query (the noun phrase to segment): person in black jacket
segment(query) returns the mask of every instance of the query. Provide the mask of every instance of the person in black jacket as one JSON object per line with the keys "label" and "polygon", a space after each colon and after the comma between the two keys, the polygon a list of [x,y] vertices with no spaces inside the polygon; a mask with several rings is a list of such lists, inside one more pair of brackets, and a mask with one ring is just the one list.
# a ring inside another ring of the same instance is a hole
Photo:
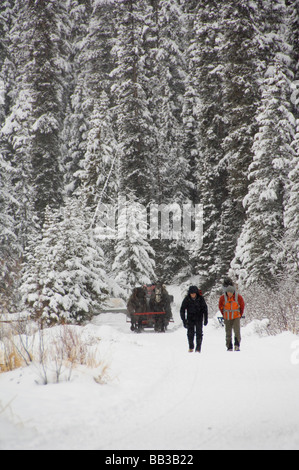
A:
{"label": "person in black jacket", "polygon": [[[202,341],[203,335],[203,323],[206,327],[208,323],[208,308],[203,296],[200,293],[196,286],[191,286],[187,296],[184,300],[181,307],[180,313],[184,326],[188,330],[187,334],[189,345],[189,352],[194,352],[194,338],[196,332],[196,352],[201,352]],[[186,311],[187,313],[187,319],[186,316]]]}

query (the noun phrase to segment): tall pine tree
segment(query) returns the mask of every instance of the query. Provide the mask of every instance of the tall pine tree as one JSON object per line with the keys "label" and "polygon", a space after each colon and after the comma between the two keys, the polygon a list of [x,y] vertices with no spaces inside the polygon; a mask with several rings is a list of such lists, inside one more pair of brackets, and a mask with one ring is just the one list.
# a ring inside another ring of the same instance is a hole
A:
{"label": "tall pine tree", "polygon": [[118,3],[117,18],[119,26],[117,40],[114,49],[117,67],[111,73],[115,83],[112,89],[115,102],[115,109],[117,121],[116,131],[120,152],[120,171],[121,177],[120,186],[123,193],[127,190],[135,191],[141,204],[148,204],[154,193],[154,182],[152,168],[152,153],[154,149],[155,126],[149,108],[149,103],[144,84],[146,65],[144,61],[144,53],[142,35],[144,21],[148,8],[147,2],[143,0],[136,2],[132,0],[124,0]]}
{"label": "tall pine tree", "polygon": [[287,182],[290,164],[294,155],[291,145],[294,137],[294,118],[290,101],[291,91],[290,86],[292,75],[290,68],[292,50],[288,42],[286,27],[288,19],[287,10],[284,2],[278,2],[275,9],[272,3],[268,5],[269,21],[268,26],[264,34],[264,40],[268,49],[270,39],[272,43],[272,60],[268,62],[268,67],[261,82],[262,98],[256,117],[258,131],[255,136],[253,147],[254,157],[249,169],[249,187],[248,194],[244,200],[244,206],[246,210],[246,220],[239,240],[235,259],[232,265],[234,269],[239,266],[236,271],[243,283],[248,284],[259,282],[274,286],[283,271],[283,263],[281,255],[281,245],[284,235],[284,208],[287,197]]}
{"label": "tall pine tree", "polygon": [[40,222],[43,222],[43,214],[47,205],[58,207],[62,201],[61,141],[59,136],[62,125],[63,109],[63,63],[60,46],[61,37],[59,29],[64,12],[64,5],[51,0],[25,0],[19,8],[17,22],[13,31],[14,43],[14,50],[17,55],[17,71],[20,88],[25,88],[30,91],[32,102],[32,113],[29,117],[31,121],[30,155],[32,172],[31,181],[33,192],[34,207]]}

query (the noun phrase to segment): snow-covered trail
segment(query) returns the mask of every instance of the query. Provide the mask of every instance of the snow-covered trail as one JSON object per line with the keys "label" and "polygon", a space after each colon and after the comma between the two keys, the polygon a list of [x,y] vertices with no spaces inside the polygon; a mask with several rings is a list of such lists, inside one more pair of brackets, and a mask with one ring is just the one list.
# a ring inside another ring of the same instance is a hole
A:
{"label": "snow-covered trail", "polygon": [[138,383],[134,397],[134,405],[126,410],[127,420],[127,431],[125,435],[120,434],[105,445],[107,449],[160,449],[236,449],[299,448],[299,368],[291,364],[291,345],[295,337],[287,333],[276,338],[271,337],[261,338],[245,335],[240,353],[227,353],[224,344],[224,331],[211,325],[206,328],[202,354],[188,354],[187,349],[186,331],[182,328],[164,335],[159,335],[149,332],[140,336],[138,340],[144,347],[139,359],[131,370]]}
{"label": "snow-covered trail", "polygon": [[177,320],[165,334],[157,334],[150,330],[138,335],[131,332],[124,315],[107,314],[96,318],[93,323],[85,327],[86,333],[100,337],[101,354],[111,365],[111,383],[101,386],[95,383],[89,374],[75,373],[71,382],[43,386],[36,385],[32,367],[0,375],[0,405],[9,405],[0,415],[0,449],[82,449],[137,450],[252,449],[299,449],[299,365],[291,363],[292,345],[299,338],[287,332],[276,337],[258,337],[249,326],[243,329],[242,352],[227,353],[224,344],[224,329],[216,328],[213,319],[205,330],[202,354],[189,354],[185,330]]}

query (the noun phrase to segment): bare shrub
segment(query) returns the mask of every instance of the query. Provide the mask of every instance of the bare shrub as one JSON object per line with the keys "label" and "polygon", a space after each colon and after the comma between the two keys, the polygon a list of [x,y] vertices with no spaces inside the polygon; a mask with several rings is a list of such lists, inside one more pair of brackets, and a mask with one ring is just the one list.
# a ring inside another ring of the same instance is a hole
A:
{"label": "bare shrub", "polygon": [[99,357],[98,344],[98,340],[88,341],[84,338],[82,327],[67,325],[58,326],[53,328],[44,328],[42,323],[34,323],[35,328],[26,328],[16,322],[6,325],[5,333],[0,339],[0,372],[5,372],[9,371],[32,364],[35,368],[37,372],[38,378],[37,382],[45,385],[49,383],[64,381],[70,381],[75,368],[82,366],[95,371],[94,380],[100,384],[107,383],[110,379],[108,372],[109,370],[109,365]]}
{"label": "bare shrub", "polygon": [[296,334],[298,333],[299,297],[299,286],[291,280],[283,279],[276,288],[272,288],[259,285],[253,285],[242,292],[246,305],[246,323],[256,320],[269,319],[269,334],[274,335],[286,331],[290,331]]}
{"label": "bare shrub", "polygon": [[[16,319],[16,316],[11,315],[7,315],[6,320],[1,322],[0,351],[0,372],[6,372],[28,365],[32,362],[33,355],[32,352],[32,336],[26,333],[27,326],[27,322],[22,319]],[[8,320],[12,317],[11,321]]]}
{"label": "bare shrub", "polygon": [[2,343],[2,347],[0,353],[0,372],[2,373],[14,370],[23,367],[25,363],[17,348],[15,346],[13,342],[9,338],[5,338]]}

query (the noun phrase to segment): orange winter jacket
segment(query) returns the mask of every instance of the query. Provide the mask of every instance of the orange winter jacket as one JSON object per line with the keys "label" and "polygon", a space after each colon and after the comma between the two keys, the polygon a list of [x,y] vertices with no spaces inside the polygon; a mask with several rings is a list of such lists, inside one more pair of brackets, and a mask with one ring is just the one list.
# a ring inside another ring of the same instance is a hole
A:
{"label": "orange winter jacket", "polygon": [[226,294],[222,296],[221,297],[219,301],[219,309],[221,312],[225,320],[232,320],[237,318],[241,318],[243,315],[245,307],[245,303],[243,297],[240,295],[238,295],[238,299],[236,302],[236,294],[235,294],[231,297],[230,297]]}

